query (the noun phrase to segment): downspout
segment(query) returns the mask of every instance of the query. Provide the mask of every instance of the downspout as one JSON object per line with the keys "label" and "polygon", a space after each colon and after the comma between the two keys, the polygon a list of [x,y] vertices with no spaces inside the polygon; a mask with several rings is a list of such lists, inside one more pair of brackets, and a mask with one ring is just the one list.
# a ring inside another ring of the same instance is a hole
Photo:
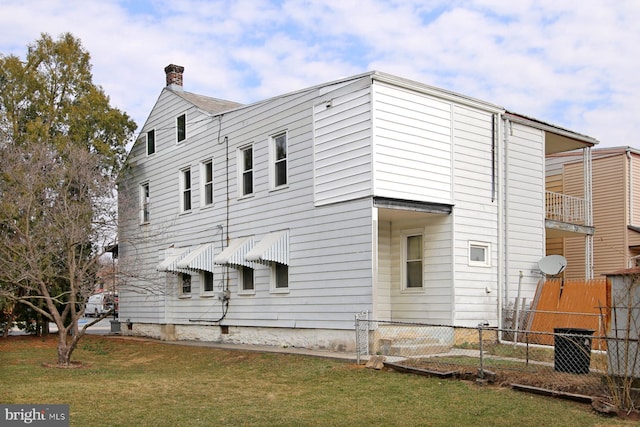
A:
{"label": "downspout", "polygon": [[[632,157],[631,152],[629,148],[626,149],[626,154],[628,161],[628,190],[627,202],[629,206],[628,211],[628,218],[627,225],[633,225],[634,221],[634,215],[633,184],[633,180]],[[626,248],[627,263],[627,267],[632,268],[634,265],[634,257],[630,257],[631,253],[630,255],[628,248],[629,247],[628,236],[624,246]],[[629,234],[624,234],[626,236]]]}
{"label": "downspout", "polygon": [[505,209],[507,205],[507,196],[508,166],[509,138],[512,124],[508,119],[504,119],[504,129],[502,129],[503,139],[503,146],[498,151],[498,168],[499,184],[498,188],[503,190],[498,196],[499,204],[499,211],[498,218],[499,222],[498,235],[499,252],[498,261],[498,269],[499,299],[498,306],[500,311],[499,316],[500,322],[499,327],[503,327],[503,314],[502,310],[507,306],[509,289],[508,282],[508,261],[507,257],[508,249],[508,245],[507,240],[508,236]]}
{"label": "downspout", "polygon": [[629,180],[628,189],[628,199],[629,208],[628,213],[629,217],[627,225],[633,225],[634,219],[633,221],[634,216],[633,201],[632,194],[633,196],[633,178],[632,159],[631,151],[627,147],[626,154],[628,161],[628,182]]}
{"label": "downspout", "polygon": [[[591,148],[586,146],[583,150],[584,196],[587,202],[585,223],[589,226],[593,226],[593,216],[592,183],[592,163]],[[586,235],[585,240],[585,275],[586,279],[593,279],[593,236],[589,235]]]}

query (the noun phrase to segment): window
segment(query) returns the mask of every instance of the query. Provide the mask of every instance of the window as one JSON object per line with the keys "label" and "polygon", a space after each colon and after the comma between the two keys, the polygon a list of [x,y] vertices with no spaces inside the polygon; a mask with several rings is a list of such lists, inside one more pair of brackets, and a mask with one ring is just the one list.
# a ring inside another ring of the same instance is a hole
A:
{"label": "window", "polygon": [[180,290],[182,295],[189,295],[191,292],[191,275],[182,273],[178,276],[180,276],[180,282],[181,286]]}
{"label": "window", "polygon": [[186,114],[181,114],[183,115],[178,116],[176,120],[177,134],[177,142],[179,143],[186,139],[187,135],[186,134]]}
{"label": "window", "polygon": [[155,153],[155,130],[151,130],[147,132],[147,155],[150,155]]}
{"label": "window", "polygon": [[284,291],[288,291],[289,286],[288,281],[288,266],[277,262],[271,262],[271,285],[272,291],[280,292]]}
{"label": "window", "polygon": [[248,146],[250,147],[240,148],[239,159],[240,168],[239,168],[241,176],[240,175],[241,186],[240,195],[245,196],[253,193],[253,150],[252,146]]}
{"label": "window", "polygon": [[469,241],[469,265],[472,266],[490,267],[490,244],[483,242],[473,242]]}
{"label": "window", "polygon": [[181,210],[182,212],[186,212],[191,210],[191,172],[190,168],[182,170],[180,174]]}
{"label": "window", "polygon": [[254,290],[254,269],[247,266],[242,266],[239,272],[239,279],[241,286],[241,291],[244,293],[252,293]]}
{"label": "window", "polygon": [[405,289],[414,289],[423,287],[423,238],[421,234],[404,235],[404,277],[403,282]]}
{"label": "window", "polygon": [[213,292],[214,286],[213,273],[208,271],[203,271],[202,274],[203,288],[203,292],[207,293],[212,292]]}
{"label": "window", "polygon": [[143,225],[150,221],[150,194],[149,183],[143,183],[140,187],[140,221]]}
{"label": "window", "polygon": [[273,187],[275,188],[286,185],[288,181],[287,160],[287,132],[271,137],[271,149],[273,165],[272,178]]}
{"label": "window", "polygon": [[210,160],[204,161],[201,165],[201,182],[202,202],[204,206],[207,206],[213,204],[213,162],[210,158]]}

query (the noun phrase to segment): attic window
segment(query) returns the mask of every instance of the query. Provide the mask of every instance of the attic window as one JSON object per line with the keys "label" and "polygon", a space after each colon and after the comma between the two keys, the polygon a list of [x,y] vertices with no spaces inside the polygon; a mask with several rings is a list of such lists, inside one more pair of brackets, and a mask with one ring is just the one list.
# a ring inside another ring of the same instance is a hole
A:
{"label": "attic window", "polygon": [[179,143],[186,139],[186,114],[181,114],[183,115],[178,116],[176,120],[177,132],[177,142]]}
{"label": "attic window", "polygon": [[150,155],[155,153],[155,130],[151,129],[153,130],[148,131],[147,134],[147,155]]}

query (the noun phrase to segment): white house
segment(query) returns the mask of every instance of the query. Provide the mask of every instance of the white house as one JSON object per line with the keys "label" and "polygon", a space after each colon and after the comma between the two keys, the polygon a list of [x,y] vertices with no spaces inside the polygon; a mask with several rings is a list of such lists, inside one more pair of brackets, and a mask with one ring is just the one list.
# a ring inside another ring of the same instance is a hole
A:
{"label": "white house", "polygon": [[545,153],[592,147],[597,140],[507,111],[499,106],[381,72],[368,72],[247,105],[197,95],[183,90],[181,66],[167,66],[167,82],[130,153],[120,184],[119,257],[124,284],[120,291],[120,315],[124,333],[168,339],[192,339],[349,350],[354,348],[354,314],[367,311],[373,319],[475,327],[480,321],[500,325],[502,308],[517,296],[532,297],[538,280],[537,263],[545,254]]}

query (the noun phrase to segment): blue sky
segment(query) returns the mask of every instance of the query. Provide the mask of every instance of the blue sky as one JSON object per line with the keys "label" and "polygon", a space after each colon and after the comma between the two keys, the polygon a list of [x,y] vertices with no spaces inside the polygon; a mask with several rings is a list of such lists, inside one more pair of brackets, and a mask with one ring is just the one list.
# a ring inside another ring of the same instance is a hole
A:
{"label": "blue sky", "polygon": [[0,54],[24,56],[27,46],[45,32],[55,37],[66,31],[80,38],[92,57],[94,81],[103,87],[114,105],[130,114],[141,127],[164,85],[164,67],[172,62],[185,67],[184,90],[243,103],[251,102],[371,70],[387,72],[497,104],[515,112],[534,117],[599,139],[601,146],[640,146],[640,1],[634,0],[391,0],[57,0],[0,0]]}

